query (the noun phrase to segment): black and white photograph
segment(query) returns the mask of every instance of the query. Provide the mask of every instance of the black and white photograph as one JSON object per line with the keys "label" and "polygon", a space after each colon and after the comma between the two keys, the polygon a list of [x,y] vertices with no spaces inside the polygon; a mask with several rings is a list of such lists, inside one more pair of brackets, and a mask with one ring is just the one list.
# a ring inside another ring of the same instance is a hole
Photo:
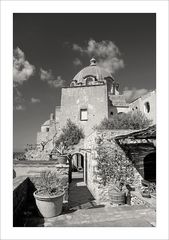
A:
{"label": "black and white photograph", "polygon": [[1,83],[1,161],[0,165],[1,193],[1,235],[3,240],[39,239],[129,239],[157,239],[167,240],[168,230],[168,166],[168,35],[168,1],[55,1],[2,1],[1,20]]}
{"label": "black and white photograph", "polygon": [[151,13],[135,14],[116,14],[110,13],[72,14],[25,14],[15,13],[13,17],[13,104],[14,112],[13,171],[14,175],[13,210],[13,226],[23,227],[156,227],[156,80],[156,14]]}

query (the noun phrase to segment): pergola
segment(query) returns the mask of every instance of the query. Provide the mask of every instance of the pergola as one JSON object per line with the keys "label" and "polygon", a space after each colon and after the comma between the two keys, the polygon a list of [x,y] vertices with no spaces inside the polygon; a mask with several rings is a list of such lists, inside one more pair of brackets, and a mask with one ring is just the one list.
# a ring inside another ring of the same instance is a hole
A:
{"label": "pergola", "polygon": [[124,135],[117,136],[115,139],[116,141],[125,152],[126,154],[133,163],[136,168],[143,178],[144,179],[150,182],[156,182],[156,124],[145,129],[137,131]]}

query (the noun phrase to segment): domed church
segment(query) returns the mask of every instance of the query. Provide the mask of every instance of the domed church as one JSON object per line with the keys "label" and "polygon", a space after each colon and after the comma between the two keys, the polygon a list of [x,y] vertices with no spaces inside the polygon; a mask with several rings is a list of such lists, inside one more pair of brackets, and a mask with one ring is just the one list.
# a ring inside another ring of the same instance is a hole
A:
{"label": "domed church", "polygon": [[113,115],[122,112],[127,112],[129,108],[128,104],[127,104],[123,95],[119,95],[119,85],[114,79],[111,73],[102,68],[97,65],[96,59],[92,58],[90,61],[90,65],[84,68],[79,72],[75,76],[71,82],[69,87],[63,87],[61,91],[61,105],[55,107],[55,114],[52,113],[49,120],[45,121],[41,127],[41,131],[37,135],[37,144],[48,141],[49,142],[46,147],[49,149],[53,149],[53,143],[49,140],[54,137],[66,123],[67,119],[69,119],[76,124],[84,129],[85,136],[89,135],[92,131],[94,127],[98,124],[105,118],[112,118]]}
{"label": "domed church", "polygon": [[[112,74],[104,69],[98,66],[95,58],[92,58],[89,65],[76,74],[71,82],[69,87],[63,87],[61,90],[61,102],[60,106],[55,106],[55,113],[51,113],[49,120],[45,121],[41,127],[41,131],[37,133],[37,146],[41,146],[45,151],[41,151],[47,153],[51,152],[54,147],[54,142],[59,134],[61,129],[66,125],[67,119],[69,119],[80,127],[82,127],[84,131],[85,137],[86,137],[92,132],[94,127],[97,125],[105,118],[111,119],[115,114],[124,113],[131,111],[137,111],[139,110],[145,113],[148,118],[153,119],[153,122],[155,122],[155,91],[153,91],[144,96],[137,99],[131,103],[126,103],[124,95],[119,95],[119,84],[115,80]],[[148,112],[146,109],[147,104],[149,107]],[[44,157],[41,155],[41,159]],[[45,154],[44,158],[46,158]]]}

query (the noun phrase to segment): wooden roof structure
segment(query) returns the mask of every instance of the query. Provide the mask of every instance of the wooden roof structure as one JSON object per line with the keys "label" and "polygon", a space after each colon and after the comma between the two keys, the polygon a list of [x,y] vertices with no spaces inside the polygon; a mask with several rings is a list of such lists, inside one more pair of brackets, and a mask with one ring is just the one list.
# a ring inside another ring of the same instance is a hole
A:
{"label": "wooden roof structure", "polygon": [[[149,169],[150,175],[153,171],[153,181],[155,181],[154,173],[155,169],[156,159],[156,124],[145,129],[137,131],[125,135],[121,135],[114,138],[118,144],[124,151],[129,158],[133,163],[136,168],[143,178],[145,178],[145,171],[144,167],[146,163],[149,161],[150,167],[149,165]],[[148,156],[150,157],[151,155],[151,161],[150,163],[150,159],[147,161],[147,160]]]}
{"label": "wooden roof structure", "polygon": [[156,139],[156,125],[153,125],[145,129],[141,130],[131,133],[124,135],[122,135],[115,137],[115,140],[126,139],[134,139],[132,140],[137,139]]}

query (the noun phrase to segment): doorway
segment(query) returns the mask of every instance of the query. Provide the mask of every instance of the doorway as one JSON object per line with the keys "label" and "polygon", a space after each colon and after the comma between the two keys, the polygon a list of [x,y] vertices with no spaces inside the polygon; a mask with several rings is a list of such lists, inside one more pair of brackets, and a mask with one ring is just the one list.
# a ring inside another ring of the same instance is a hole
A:
{"label": "doorway", "polygon": [[72,165],[71,169],[72,173],[72,179],[76,178],[77,179],[82,179],[83,182],[84,180],[84,156],[80,153],[76,153],[72,155],[72,161],[71,159]]}
{"label": "doorway", "polygon": [[144,179],[150,182],[156,182],[156,152],[155,152],[148,154],[144,159]]}

